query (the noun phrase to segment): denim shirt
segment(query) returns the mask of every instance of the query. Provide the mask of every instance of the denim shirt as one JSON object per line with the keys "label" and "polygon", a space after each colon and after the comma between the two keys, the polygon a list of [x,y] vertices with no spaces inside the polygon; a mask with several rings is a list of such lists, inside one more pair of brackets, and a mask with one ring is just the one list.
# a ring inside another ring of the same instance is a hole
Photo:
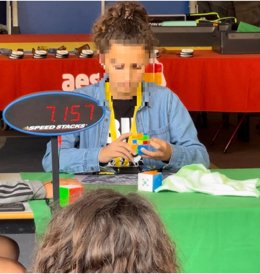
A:
{"label": "denim shirt", "polygon": [[[162,161],[144,158],[143,160],[145,169],[167,169],[175,172],[183,166],[194,163],[199,163],[204,164],[207,168],[209,165],[209,157],[206,149],[203,144],[198,141],[196,129],[190,116],[187,110],[177,96],[177,95],[167,88],[156,85],[152,83],[143,82],[142,95],[142,104],[137,112],[136,121],[137,131],[149,134],[150,136],[162,139],[171,144],[172,148],[172,154],[170,160],[166,163]],[[62,136],[62,142],[59,150],[60,160],[60,171],[73,173],[92,172],[100,171],[100,167],[98,158],[100,150],[104,145],[106,147],[109,130],[110,112],[108,104],[105,98],[105,93],[104,86],[105,78],[96,84],[74,90],[92,97],[98,100],[100,104],[105,106],[106,110],[105,116],[103,120],[95,126],[83,131],[77,133]],[[52,171],[51,150],[50,141],[47,145],[47,149],[42,161],[43,167],[45,171]]]}

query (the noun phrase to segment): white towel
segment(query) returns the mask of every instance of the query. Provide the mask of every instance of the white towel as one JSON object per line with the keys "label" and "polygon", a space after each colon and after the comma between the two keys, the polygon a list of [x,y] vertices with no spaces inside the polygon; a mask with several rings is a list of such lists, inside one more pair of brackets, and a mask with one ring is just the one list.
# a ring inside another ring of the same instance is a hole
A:
{"label": "white towel", "polygon": [[200,192],[215,195],[223,195],[246,196],[260,197],[260,192],[257,188],[260,184],[260,178],[245,180],[233,180],[218,172],[212,172],[200,164],[192,164],[194,165],[189,165],[182,168],[175,174],[169,176],[163,180],[162,186],[161,186],[154,191],[157,192],[164,190],[169,190],[179,192]]}

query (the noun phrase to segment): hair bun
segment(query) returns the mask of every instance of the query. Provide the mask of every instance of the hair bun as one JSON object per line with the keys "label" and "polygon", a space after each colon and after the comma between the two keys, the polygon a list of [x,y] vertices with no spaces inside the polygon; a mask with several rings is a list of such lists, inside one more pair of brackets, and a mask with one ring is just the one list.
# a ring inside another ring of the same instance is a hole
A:
{"label": "hair bun", "polygon": [[127,7],[125,7],[124,18],[125,19],[133,19],[133,11],[131,11],[131,9]]}
{"label": "hair bun", "polygon": [[118,2],[109,7],[105,12],[95,23],[92,30],[93,34],[93,38],[99,52],[102,53],[106,52],[109,48],[110,44],[110,41],[130,41],[135,44],[143,44],[148,52],[152,51],[154,46],[158,44],[158,41],[154,38],[153,33],[150,26],[147,12],[143,6],[137,2],[131,1],[133,2]]}

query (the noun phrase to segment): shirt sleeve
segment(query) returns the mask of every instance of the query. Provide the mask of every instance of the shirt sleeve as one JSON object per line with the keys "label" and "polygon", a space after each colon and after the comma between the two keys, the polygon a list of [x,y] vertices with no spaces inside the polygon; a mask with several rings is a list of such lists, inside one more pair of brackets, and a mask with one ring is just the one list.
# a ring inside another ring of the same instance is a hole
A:
{"label": "shirt sleeve", "polygon": [[173,152],[168,164],[163,168],[170,169],[177,171],[185,165],[196,163],[202,164],[206,167],[208,167],[210,162],[208,153],[205,146],[199,141],[197,135],[197,131],[191,118],[189,113],[183,104],[176,96],[172,94],[171,96],[172,100],[170,105],[169,110],[171,117],[171,121],[172,121],[170,130],[172,138],[171,140],[172,150]]}
{"label": "shirt sleeve", "polygon": [[[59,148],[59,166],[60,172],[77,173],[88,172],[92,172],[99,171],[100,168],[98,158],[100,147],[84,148],[76,148],[76,144],[78,141],[78,136],[74,134],[69,134],[64,136],[63,136],[61,144]],[[51,146],[51,142],[48,142],[46,151],[44,156],[42,162],[43,167],[46,172],[52,172],[52,159]]]}
{"label": "shirt sleeve", "polygon": [[5,203],[20,202],[27,201],[33,199],[41,199],[45,198],[45,190],[44,185],[39,181],[35,181],[21,180],[19,181],[0,181],[0,203]]}

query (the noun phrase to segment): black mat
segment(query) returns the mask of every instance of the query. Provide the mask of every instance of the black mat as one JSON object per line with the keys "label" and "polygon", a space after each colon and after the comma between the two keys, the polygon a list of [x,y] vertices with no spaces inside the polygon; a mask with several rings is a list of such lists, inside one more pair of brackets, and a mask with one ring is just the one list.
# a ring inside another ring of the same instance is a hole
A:
{"label": "black mat", "polygon": [[7,139],[4,145],[0,150],[0,172],[4,173],[4,172],[8,173],[13,172],[38,172],[43,171],[41,161],[46,149],[46,144],[50,138],[34,137],[22,137],[18,138],[12,137]]}

